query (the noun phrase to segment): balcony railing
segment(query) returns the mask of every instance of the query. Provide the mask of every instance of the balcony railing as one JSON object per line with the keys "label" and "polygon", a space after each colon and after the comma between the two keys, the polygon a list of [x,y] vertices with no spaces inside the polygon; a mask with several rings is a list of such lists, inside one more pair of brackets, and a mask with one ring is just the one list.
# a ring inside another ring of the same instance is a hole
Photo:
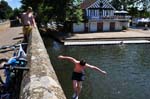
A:
{"label": "balcony railing", "polygon": [[129,20],[130,18],[130,16],[88,16],[87,19],[90,20]]}

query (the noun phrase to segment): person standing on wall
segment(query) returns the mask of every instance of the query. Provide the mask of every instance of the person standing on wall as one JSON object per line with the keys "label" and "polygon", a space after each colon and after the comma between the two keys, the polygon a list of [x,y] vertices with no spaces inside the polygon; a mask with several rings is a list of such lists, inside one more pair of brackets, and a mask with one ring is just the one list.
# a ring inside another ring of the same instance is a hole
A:
{"label": "person standing on wall", "polygon": [[32,7],[28,7],[26,12],[22,13],[21,18],[21,20],[23,27],[24,41],[24,42],[28,42],[28,40],[29,36],[32,31],[32,27],[36,27],[35,19],[34,18],[33,14]]}
{"label": "person standing on wall", "polygon": [[72,97],[74,99],[78,99],[79,95],[81,91],[82,85],[82,81],[84,81],[85,75],[84,71],[86,68],[90,68],[96,70],[101,73],[105,75],[106,73],[107,75],[106,71],[104,71],[97,67],[89,64],[87,64],[85,60],[80,60],[80,61],[75,59],[75,58],[68,56],[63,56],[61,55],[57,57],[60,59],[67,60],[73,63],[74,63],[75,67],[74,65],[74,69],[72,75],[73,87],[74,93]]}

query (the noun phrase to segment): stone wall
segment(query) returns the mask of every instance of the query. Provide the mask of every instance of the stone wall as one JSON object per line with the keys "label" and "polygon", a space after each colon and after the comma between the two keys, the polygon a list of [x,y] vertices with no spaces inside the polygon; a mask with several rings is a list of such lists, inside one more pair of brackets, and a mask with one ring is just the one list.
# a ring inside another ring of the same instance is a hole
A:
{"label": "stone wall", "polygon": [[59,82],[58,81],[57,77],[54,70],[49,58],[48,54],[45,47],[40,35],[38,29],[33,29],[33,33],[31,34],[29,43],[27,52],[28,54],[28,66],[30,67],[30,71],[29,72],[25,72],[23,76],[23,80],[22,82],[20,95],[20,99],[66,99],[66,98]]}
{"label": "stone wall", "polygon": [[4,30],[10,27],[10,21],[5,21],[1,23],[0,24],[0,31],[3,30]]}

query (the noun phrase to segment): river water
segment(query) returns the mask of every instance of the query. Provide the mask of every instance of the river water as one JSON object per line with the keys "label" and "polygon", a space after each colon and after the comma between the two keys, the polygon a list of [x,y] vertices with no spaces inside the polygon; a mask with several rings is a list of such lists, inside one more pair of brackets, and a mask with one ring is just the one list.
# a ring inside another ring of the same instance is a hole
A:
{"label": "river water", "polygon": [[65,46],[50,39],[51,38],[43,38],[48,52],[50,56],[51,62],[55,70],[59,80],[65,93],[67,97],[67,99],[71,99],[71,97],[73,93],[72,86],[71,77],[73,66],[73,64],[67,61],[63,60],[58,60],[57,56],[60,55],[68,55],[76,58],[77,59],[85,59],[88,63],[96,66],[104,70],[108,73],[107,75],[103,75],[96,71],[89,69],[86,70],[86,78],[84,82],[83,83],[83,88],[80,95],[79,99],[150,99],[150,49],[150,45],[148,44],[139,44],[117,45],[106,45],[84,46]]}

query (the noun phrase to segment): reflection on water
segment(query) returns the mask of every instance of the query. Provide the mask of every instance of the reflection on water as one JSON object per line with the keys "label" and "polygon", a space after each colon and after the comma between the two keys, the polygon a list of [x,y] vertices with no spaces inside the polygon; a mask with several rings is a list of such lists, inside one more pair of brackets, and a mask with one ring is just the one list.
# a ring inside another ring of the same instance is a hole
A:
{"label": "reflection on water", "polygon": [[150,49],[150,45],[146,44],[142,44],[134,45],[136,44],[122,45],[108,45],[86,46],[64,46],[50,39],[44,38],[44,41],[48,51],[50,58],[60,82],[68,99],[72,96],[72,88],[71,75],[73,67],[73,64],[66,61],[58,60],[57,57],[59,54],[72,56],[78,59],[84,58],[90,64],[96,65],[97,66],[108,72],[108,76],[104,76],[95,71],[88,69],[86,72],[86,79],[83,84],[83,89],[81,93],[80,99],[149,99],[150,97],[150,81],[149,77],[150,73],[150,54],[149,56]]}

